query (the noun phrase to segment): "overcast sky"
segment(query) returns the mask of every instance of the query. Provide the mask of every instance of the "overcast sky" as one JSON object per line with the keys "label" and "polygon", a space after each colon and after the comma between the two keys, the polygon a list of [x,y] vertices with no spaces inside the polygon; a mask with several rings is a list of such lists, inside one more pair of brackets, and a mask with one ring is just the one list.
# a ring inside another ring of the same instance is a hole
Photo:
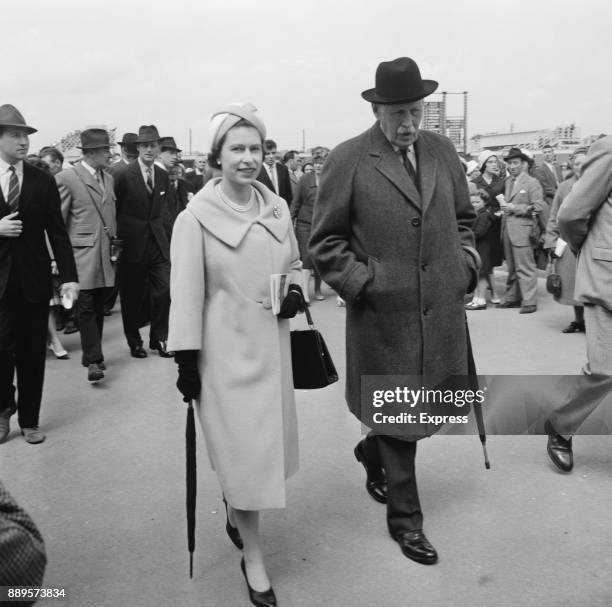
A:
{"label": "overcast sky", "polygon": [[[155,2],[106,0],[98,2],[28,0],[2,4],[2,73],[0,103],[14,103],[39,132],[31,137],[33,151],[58,140],[69,131],[103,123],[121,133],[138,130],[140,124],[156,124],[162,136],[174,136],[179,146],[188,151],[190,127],[193,134],[193,149],[208,149],[208,121],[213,110],[230,101],[254,102],[279,148],[301,148],[303,128],[307,144],[332,146],[368,128],[373,119],[369,105],[359,97],[362,90],[373,87],[377,63],[408,55],[419,63],[423,77],[439,81],[441,91],[469,91],[468,135],[497,131],[549,128],[574,122],[584,135],[612,132],[612,67],[611,4],[606,0],[514,0],[504,3],[493,0],[354,0],[258,1],[232,0]],[[455,97],[449,109],[461,113],[460,97]]]}

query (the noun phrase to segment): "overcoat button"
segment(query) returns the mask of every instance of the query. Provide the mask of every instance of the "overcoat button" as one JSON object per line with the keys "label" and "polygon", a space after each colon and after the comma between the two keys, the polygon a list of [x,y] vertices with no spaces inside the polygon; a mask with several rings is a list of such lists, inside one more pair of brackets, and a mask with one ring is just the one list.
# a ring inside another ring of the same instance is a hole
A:
{"label": "overcoat button", "polygon": [[426,271],[428,266],[426,265],[428,264],[424,263],[421,266],[421,270],[424,271]]}
{"label": "overcoat button", "polygon": [[412,226],[417,227],[421,226],[421,222],[420,218],[416,217],[414,217],[411,221]]}
{"label": "overcoat button", "polygon": [[427,308],[424,308],[423,310],[423,314],[424,316],[428,316],[430,312],[431,311]]}

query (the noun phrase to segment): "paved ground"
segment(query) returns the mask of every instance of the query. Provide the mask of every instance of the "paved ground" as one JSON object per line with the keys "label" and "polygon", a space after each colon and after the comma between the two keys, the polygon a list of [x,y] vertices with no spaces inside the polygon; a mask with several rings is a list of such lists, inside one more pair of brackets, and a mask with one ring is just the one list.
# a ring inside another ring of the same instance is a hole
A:
{"label": "paved ground", "polygon": [[[489,436],[492,470],[484,470],[479,442],[474,436],[439,436],[420,442],[417,466],[427,534],[440,553],[440,563],[430,568],[406,560],[385,532],[384,509],[365,494],[363,469],[353,460],[352,449],[359,436],[360,426],[345,409],[342,382],[324,390],[297,393],[300,428],[301,470],[289,483],[289,508],[264,514],[263,525],[269,569],[281,606],[404,606],[435,607],[452,604],[474,607],[537,606],[608,606],[612,604],[612,442],[609,436],[582,436],[575,438],[576,466],[571,476],[555,472],[546,455],[544,436]],[[68,361],[49,360],[41,424],[49,437],[43,445],[28,446],[16,432],[0,447],[2,480],[37,521],[47,542],[49,560],[45,585],[66,587],[70,599],[39,604],[73,606],[165,606],[234,607],[249,604],[239,566],[240,555],[226,537],[219,490],[199,432],[198,515],[194,580],[188,579],[184,506],[184,407],[174,387],[175,365],[153,354],[146,360],[131,359],[124,344],[118,312],[108,319],[106,335],[107,378],[97,386],[88,385],[79,362],[77,335],[64,338],[72,358]],[[561,335],[572,314],[571,309],[555,304],[541,287],[539,312],[520,317],[516,310],[487,310],[468,314],[480,374],[574,374],[584,362],[584,335]],[[331,296],[313,306],[313,314],[344,377],[344,312]]]}

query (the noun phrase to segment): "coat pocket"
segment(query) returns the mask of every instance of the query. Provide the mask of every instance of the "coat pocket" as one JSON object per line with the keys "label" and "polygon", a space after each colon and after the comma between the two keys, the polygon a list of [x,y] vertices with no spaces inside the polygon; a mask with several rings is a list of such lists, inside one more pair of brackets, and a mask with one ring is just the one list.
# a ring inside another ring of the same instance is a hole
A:
{"label": "coat pocket", "polygon": [[608,248],[598,247],[594,247],[592,255],[593,259],[612,262],[612,249]]}
{"label": "coat pocket", "polygon": [[71,237],[71,243],[73,247],[93,247],[95,244],[95,234],[78,234]]}

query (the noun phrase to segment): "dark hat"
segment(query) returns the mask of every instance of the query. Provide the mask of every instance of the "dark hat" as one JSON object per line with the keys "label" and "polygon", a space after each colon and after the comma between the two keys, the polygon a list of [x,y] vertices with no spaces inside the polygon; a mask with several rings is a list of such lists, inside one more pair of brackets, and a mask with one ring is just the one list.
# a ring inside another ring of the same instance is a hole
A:
{"label": "dark hat", "polygon": [[29,135],[38,131],[34,128],[27,125],[24,118],[17,108],[9,104],[0,106],[0,126],[5,127],[16,127],[25,130]]}
{"label": "dark hat", "polygon": [[361,95],[367,101],[380,104],[392,104],[409,102],[419,100],[433,93],[438,88],[438,82],[431,80],[423,80],[416,62],[409,57],[401,57],[392,61],[380,63],[376,71],[375,88],[364,91]]}
{"label": "dark hat", "polygon": [[182,150],[178,148],[173,137],[164,137],[160,139],[160,146],[162,150],[165,149],[171,149],[175,151],[180,153]]}
{"label": "dark hat", "polygon": [[158,142],[160,138],[157,128],[153,125],[144,125],[139,127],[138,135],[135,141],[136,144],[149,143],[154,142]]}
{"label": "dark hat", "polygon": [[519,158],[523,161],[530,163],[532,162],[532,158],[527,155],[520,149],[516,147],[512,147],[504,158],[504,161],[508,161],[512,159]]}
{"label": "dark hat", "polygon": [[117,141],[118,145],[127,147],[130,146],[134,146],[138,135],[134,133],[129,133],[129,132],[124,134],[122,140],[118,142]]}
{"label": "dark hat", "polygon": [[110,147],[110,142],[108,133],[105,129],[97,128],[92,128],[84,130],[80,135],[81,144],[78,148],[83,150],[103,148],[106,147]]}

